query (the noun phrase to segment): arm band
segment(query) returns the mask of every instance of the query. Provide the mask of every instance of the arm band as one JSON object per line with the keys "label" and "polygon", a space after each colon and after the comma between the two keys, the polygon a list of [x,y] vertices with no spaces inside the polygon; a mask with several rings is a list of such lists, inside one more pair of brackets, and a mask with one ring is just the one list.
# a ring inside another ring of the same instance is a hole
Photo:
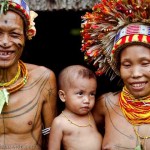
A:
{"label": "arm band", "polygon": [[48,128],[46,128],[42,130],[42,134],[45,135],[49,134],[50,132],[50,127]]}

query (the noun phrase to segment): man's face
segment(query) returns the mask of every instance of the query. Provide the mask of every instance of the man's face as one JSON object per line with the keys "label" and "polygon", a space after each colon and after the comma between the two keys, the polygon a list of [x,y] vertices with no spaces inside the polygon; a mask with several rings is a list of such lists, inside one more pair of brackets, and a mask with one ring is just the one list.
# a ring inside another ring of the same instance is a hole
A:
{"label": "man's face", "polygon": [[7,67],[13,64],[18,61],[22,53],[24,46],[25,42],[24,27],[23,21],[21,17],[16,13],[12,11],[8,11],[7,13],[0,16],[0,67],[3,68]]}
{"label": "man's face", "polygon": [[121,60],[120,71],[121,77],[123,80],[127,88],[134,97],[139,98],[141,97],[150,95],[150,49],[146,47],[139,45],[133,45],[127,47],[122,51],[120,59]]}

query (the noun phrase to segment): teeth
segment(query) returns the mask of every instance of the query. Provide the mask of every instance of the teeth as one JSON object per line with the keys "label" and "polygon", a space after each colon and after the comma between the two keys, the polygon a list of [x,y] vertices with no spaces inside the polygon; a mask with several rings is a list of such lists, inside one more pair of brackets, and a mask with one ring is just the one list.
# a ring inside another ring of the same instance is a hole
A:
{"label": "teeth", "polygon": [[0,52],[0,55],[5,55],[3,56],[8,55],[11,53],[9,52]]}
{"label": "teeth", "polygon": [[145,83],[142,83],[138,84],[132,84],[133,87],[140,87],[145,85]]}

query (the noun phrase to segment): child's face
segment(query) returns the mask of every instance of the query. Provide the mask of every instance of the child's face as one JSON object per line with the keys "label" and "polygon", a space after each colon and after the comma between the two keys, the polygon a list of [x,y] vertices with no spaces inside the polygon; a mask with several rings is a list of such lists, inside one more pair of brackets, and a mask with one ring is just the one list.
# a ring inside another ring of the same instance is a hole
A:
{"label": "child's face", "polygon": [[123,50],[120,56],[121,56],[121,60],[120,73],[124,83],[133,96],[137,98],[145,96],[150,95],[150,49],[146,47],[138,45],[131,45],[133,46],[129,46]]}
{"label": "child's face", "polygon": [[96,80],[92,78],[91,79],[85,78],[78,78],[74,80],[73,80],[70,86],[66,92],[65,90],[65,101],[66,109],[74,113],[82,115],[87,114],[93,107],[95,103],[95,96],[96,92],[97,84]]}

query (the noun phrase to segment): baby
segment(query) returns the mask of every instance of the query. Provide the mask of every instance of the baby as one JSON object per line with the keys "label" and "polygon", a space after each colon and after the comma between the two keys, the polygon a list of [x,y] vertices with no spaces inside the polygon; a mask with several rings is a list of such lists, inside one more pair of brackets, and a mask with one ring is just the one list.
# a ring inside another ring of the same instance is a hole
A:
{"label": "baby", "polygon": [[102,137],[100,133],[98,131],[96,127],[95,122],[91,113],[91,109],[92,109],[95,103],[95,98],[97,86],[97,82],[95,74],[92,71],[85,67],[80,65],[72,65],[63,69],[60,73],[58,79],[58,86],[59,90],[58,92],[60,100],[65,103],[65,108],[60,115],[56,117],[53,121],[50,133],[49,144],[49,150],[60,150],[62,145],[64,150],[101,150]]}

